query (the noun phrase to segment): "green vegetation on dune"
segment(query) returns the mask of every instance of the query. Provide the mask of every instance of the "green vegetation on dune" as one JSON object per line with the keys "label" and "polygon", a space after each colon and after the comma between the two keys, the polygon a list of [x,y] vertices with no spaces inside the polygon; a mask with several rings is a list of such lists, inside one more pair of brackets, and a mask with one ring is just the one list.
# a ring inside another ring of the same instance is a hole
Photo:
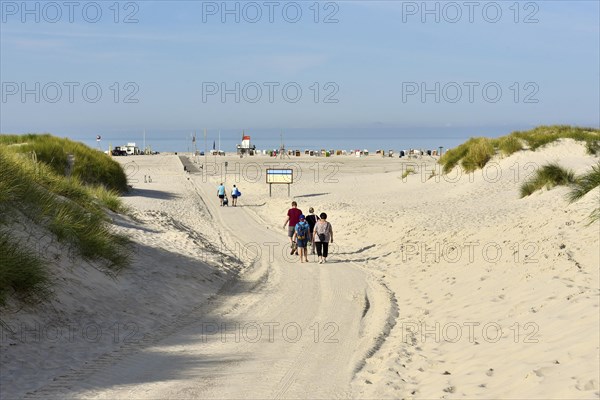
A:
{"label": "green vegetation on dune", "polygon": [[593,189],[600,187],[600,161],[596,166],[592,166],[592,170],[578,177],[577,178],[571,192],[569,193],[568,198],[569,202],[574,202],[580,199]]}
{"label": "green vegetation on dune", "polygon": [[472,138],[455,148],[447,150],[445,154],[440,158],[438,162],[443,165],[443,172],[447,173],[453,170],[459,163],[461,159],[465,157],[472,143],[478,140],[477,138]]}
{"label": "green vegetation on dune", "polygon": [[[535,150],[560,139],[572,139],[576,141],[585,143],[587,153],[593,155],[600,155],[600,130],[591,128],[575,127],[565,125],[541,126],[528,131],[518,131],[495,139],[482,137],[472,138],[455,148],[448,150],[437,162],[442,165],[443,172],[448,173],[458,166],[462,167],[465,172],[472,172],[483,167],[496,155],[508,156],[522,150]],[[550,188],[561,185],[571,186],[571,192],[566,196],[570,202],[576,201],[592,190],[600,187],[600,163],[593,167],[591,171],[576,178],[573,171],[565,169],[556,163],[552,163],[544,166],[537,170],[535,175],[521,185],[520,190],[521,199],[545,187]],[[600,204],[590,214],[591,222],[600,220]]]}
{"label": "green vegetation on dune", "polygon": [[38,257],[25,250],[13,239],[5,232],[0,232],[0,304],[4,304],[9,293],[14,292],[27,295],[43,293],[49,281],[47,272],[43,265],[43,261]]}
{"label": "green vegetation on dune", "polygon": [[536,172],[528,181],[524,182],[520,189],[521,197],[525,197],[530,195],[536,191],[545,187],[550,188],[562,185],[569,185],[575,183],[575,175],[573,171],[565,169],[556,163],[552,163],[543,166],[539,169]]}
{"label": "green vegetation on dune", "polygon": [[[590,192],[595,189],[600,189],[600,161],[597,165],[592,167],[592,170],[576,178],[576,182],[572,185],[571,192],[567,195],[567,199],[572,203],[580,199]],[[596,208],[592,212],[589,217],[591,223],[600,220],[600,192]]]}
{"label": "green vegetation on dune", "polygon": [[448,150],[441,158],[439,162],[443,165],[443,172],[446,173],[450,172],[455,167],[460,164],[465,171],[470,172],[483,167],[493,156],[495,152],[493,141],[493,139],[480,137],[478,138],[473,138],[453,149]]}
{"label": "green vegetation on dune", "polygon": [[498,138],[496,142],[497,147],[503,156],[508,156],[514,153],[523,149],[523,144],[521,140],[515,135],[509,135]]}
{"label": "green vegetation on dune", "polygon": [[498,153],[507,156],[526,148],[533,150],[563,138],[568,138],[585,143],[588,154],[600,154],[600,130],[596,129],[560,125],[558,126],[541,126],[529,131],[518,131],[496,139],[486,138],[472,138],[455,148],[449,150],[440,158],[439,162],[443,167],[444,173],[448,173],[460,164],[467,173],[484,167],[491,158]]}
{"label": "green vegetation on dune", "polygon": [[466,172],[471,172],[475,170],[483,168],[487,163],[495,154],[495,149],[492,140],[485,138],[476,138],[471,144],[461,162],[461,164]]}
{"label": "green vegetation on dune", "polygon": [[[568,186],[572,189],[566,196],[569,202],[572,203],[582,198],[588,193],[595,189],[600,189],[600,162],[598,162],[590,171],[579,176],[575,176],[573,171],[565,169],[556,163],[548,164],[537,170],[534,176],[533,176],[521,186],[520,191],[522,198],[530,195],[536,191],[545,187],[550,188],[557,186]],[[590,222],[600,220],[600,197],[598,204],[590,215]]]}
{"label": "green vegetation on dune", "polygon": [[412,174],[415,174],[415,172],[414,168],[410,168],[410,167],[404,171],[402,175],[402,179],[406,178],[407,177]]}
{"label": "green vegetation on dune", "polygon": [[590,144],[597,146],[600,139],[600,130],[589,128],[575,127],[564,125],[558,125],[556,126],[541,126],[529,131],[520,132],[520,131],[512,133],[515,137],[524,141],[531,150],[535,150],[538,148],[562,138],[569,138],[578,141],[585,142],[589,152]]}
{"label": "green vegetation on dune", "polygon": [[[126,211],[117,194],[126,184],[125,176],[120,166],[103,153],[80,144],[43,134],[40,139],[30,135],[23,136],[0,136],[0,255],[0,305],[11,290],[19,294],[28,295],[39,291],[49,280],[43,255],[20,243],[13,235],[14,221],[23,220],[38,227],[31,229],[51,233],[54,239],[70,247],[75,253],[88,260],[95,260],[113,270],[119,270],[128,264],[130,254],[127,248],[127,239],[112,232],[107,215],[107,209],[119,212]],[[74,172],[71,177],[66,177],[62,160],[69,153],[74,154],[76,159]],[[24,143],[20,145],[6,145],[11,144]]]}
{"label": "green vegetation on dune", "polygon": [[122,192],[127,191],[127,181],[126,176],[120,165],[102,152],[92,149],[81,143],[64,138],[55,137],[48,134],[37,135],[33,134],[25,135],[0,135],[0,145],[7,145],[13,150],[20,153],[34,153],[37,160],[46,164],[58,175],[64,175],[68,165],[67,156],[71,153],[75,159],[72,175],[87,185],[101,185],[113,191]]}

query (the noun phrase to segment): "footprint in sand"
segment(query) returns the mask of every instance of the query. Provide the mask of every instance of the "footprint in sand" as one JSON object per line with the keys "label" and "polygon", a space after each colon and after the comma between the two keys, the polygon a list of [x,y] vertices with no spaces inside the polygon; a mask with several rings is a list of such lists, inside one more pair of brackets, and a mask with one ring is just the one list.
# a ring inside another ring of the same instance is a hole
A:
{"label": "footprint in sand", "polygon": [[575,386],[578,390],[582,391],[586,391],[597,390],[598,388],[598,381],[592,379],[584,383],[582,381],[578,380],[578,382],[576,386]]}
{"label": "footprint in sand", "polygon": [[455,393],[456,389],[456,387],[454,386],[449,386],[442,390],[447,393]]}

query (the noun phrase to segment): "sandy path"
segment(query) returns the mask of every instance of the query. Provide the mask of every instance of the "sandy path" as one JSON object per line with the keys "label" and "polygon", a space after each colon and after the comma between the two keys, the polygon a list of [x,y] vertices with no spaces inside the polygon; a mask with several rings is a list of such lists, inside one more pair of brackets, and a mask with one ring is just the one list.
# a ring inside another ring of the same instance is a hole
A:
{"label": "sandy path", "polygon": [[222,234],[238,257],[254,259],[253,267],[244,277],[206,305],[150,338],[106,356],[83,369],[57,379],[53,384],[33,393],[31,397],[56,398],[134,399],[151,398],[287,398],[306,397],[317,398],[350,397],[350,383],[356,371],[377,344],[377,337],[384,331],[392,309],[389,294],[379,281],[354,264],[341,262],[322,265],[316,263],[300,264],[287,253],[284,231],[279,227],[269,226],[246,207],[219,208],[212,183],[203,183],[199,177],[193,177],[189,182],[204,199],[216,223],[224,228]]}

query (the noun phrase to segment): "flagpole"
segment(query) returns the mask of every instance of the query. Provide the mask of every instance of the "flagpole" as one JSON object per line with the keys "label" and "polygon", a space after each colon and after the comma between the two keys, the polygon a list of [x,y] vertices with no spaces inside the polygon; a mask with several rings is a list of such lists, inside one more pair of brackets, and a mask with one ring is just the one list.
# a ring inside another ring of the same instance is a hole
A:
{"label": "flagpole", "polygon": [[205,147],[204,157],[205,159],[204,170],[206,173],[207,157],[207,131],[205,127],[204,129],[204,135]]}

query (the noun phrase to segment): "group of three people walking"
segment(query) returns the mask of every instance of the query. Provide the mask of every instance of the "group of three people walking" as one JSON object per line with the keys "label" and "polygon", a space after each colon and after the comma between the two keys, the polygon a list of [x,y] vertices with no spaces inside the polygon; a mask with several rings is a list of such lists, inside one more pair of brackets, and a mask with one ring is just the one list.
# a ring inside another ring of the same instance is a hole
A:
{"label": "group of three people walking", "polygon": [[297,201],[292,201],[292,206],[288,211],[286,220],[284,223],[284,229],[287,227],[291,245],[291,254],[298,254],[301,262],[308,262],[308,258],[307,245],[311,244],[313,255],[316,250],[319,259],[319,263],[325,263],[327,259],[329,243],[333,243],[333,230],[331,225],[327,220],[327,214],[323,212],[318,216],[314,215],[314,210],[312,207],[308,210],[310,214],[305,216],[297,206]]}

